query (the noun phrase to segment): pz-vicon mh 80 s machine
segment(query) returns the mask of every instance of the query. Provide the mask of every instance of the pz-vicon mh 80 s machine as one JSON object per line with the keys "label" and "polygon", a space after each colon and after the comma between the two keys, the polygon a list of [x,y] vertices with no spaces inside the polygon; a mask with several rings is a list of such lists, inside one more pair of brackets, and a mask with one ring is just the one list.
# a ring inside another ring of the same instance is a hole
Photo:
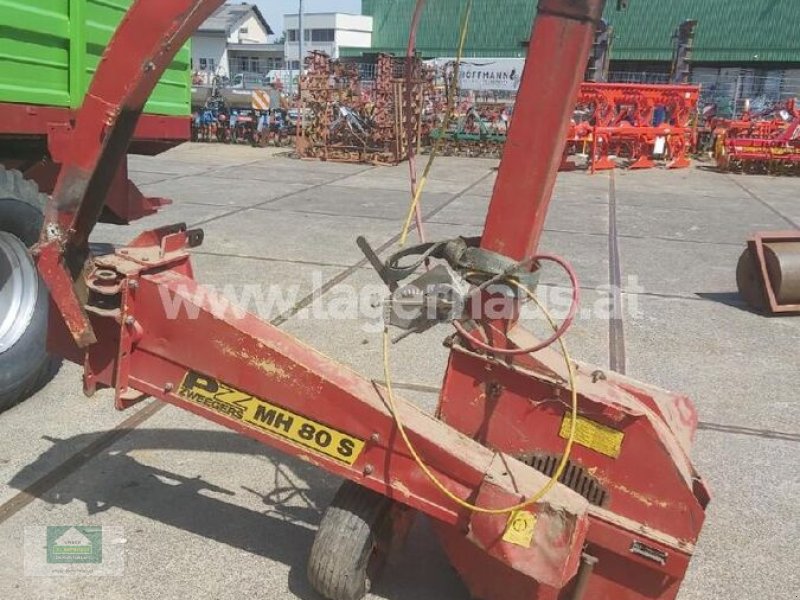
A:
{"label": "pz-vicon mh 80 s machine", "polygon": [[[85,393],[111,387],[119,410],[151,397],[187,410],[346,479],[322,521],[309,559],[308,574],[315,589],[332,600],[356,600],[363,596],[390,552],[398,547],[415,513],[428,514],[444,549],[474,597],[486,600],[667,600],[676,598],[702,528],[710,494],[689,459],[698,416],[688,398],[574,361],[558,349],[571,318],[553,328],[551,339],[538,340],[518,322],[520,303],[535,299],[538,270],[547,261],[555,260],[571,274],[576,305],[579,287],[567,262],[537,251],[580,82],[605,0],[540,0],[529,45],[529,54],[482,238],[461,238],[409,248],[383,262],[362,238],[360,245],[391,290],[388,321],[411,329],[424,319],[452,321],[456,331],[448,339],[450,356],[435,417],[394,395],[390,382],[374,384],[253,316],[218,315],[212,292],[197,293],[189,251],[203,242],[203,232],[178,225],[142,233],[126,246],[95,254],[88,244],[149,95],[181,46],[223,0],[136,0],[107,48],[72,128],[62,133],[67,147],[33,256],[51,295],[49,346],[52,353],[84,366]],[[166,315],[162,298],[177,298],[196,315]],[[400,319],[414,301],[420,306],[418,318]],[[501,315],[487,308],[505,305]]]}

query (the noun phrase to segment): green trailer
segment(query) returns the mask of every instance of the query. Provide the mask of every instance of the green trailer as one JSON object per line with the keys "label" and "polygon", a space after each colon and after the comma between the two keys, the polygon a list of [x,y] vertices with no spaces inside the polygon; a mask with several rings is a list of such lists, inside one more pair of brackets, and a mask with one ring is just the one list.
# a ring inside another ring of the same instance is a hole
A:
{"label": "green trailer", "polygon": [[[106,46],[133,0],[0,0],[0,102],[50,106],[78,109]],[[190,50],[184,46],[154,92],[146,109],[148,113],[173,116],[188,116],[190,112],[191,94]]]}
{"label": "green trailer", "polygon": [[[48,357],[45,344],[49,298],[46,289],[40,281],[27,250],[39,240],[47,194],[52,193],[64,159],[71,151],[71,136],[76,115],[108,43],[133,0],[0,0],[0,411],[31,394],[51,377],[57,364]],[[191,139],[191,92],[190,49],[185,46],[164,74],[140,120],[128,152],[154,155]],[[123,162],[107,195],[102,221],[121,224],[155,213],[167,201],[145,197],[128,178],[127,161]]]}
{"label": "green trailer", "polygon": [[[41,192],[50,193],[58,176],[60,157],[68,152],[73,119],[81,104],[106,47],[133,0],[0,0],[0,166],[20,171],[26,179],[35,182]],[[129,151],[133,153],[153,155],[189,140],[191,131],[191,88],[190,49],[188,45],[181,49],[156,88],[146,108]],[[143,197],[127,179],[127,171],[125,167],[118,177],[116,192],[107,199],[107,219],[116,222],[128,222],[152,213],[158,208],[158,202]]]}

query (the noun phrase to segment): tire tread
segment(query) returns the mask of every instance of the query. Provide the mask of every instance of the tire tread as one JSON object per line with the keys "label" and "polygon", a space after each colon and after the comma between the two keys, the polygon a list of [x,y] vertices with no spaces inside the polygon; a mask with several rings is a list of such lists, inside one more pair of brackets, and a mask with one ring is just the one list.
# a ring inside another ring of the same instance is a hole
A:
{"label": "tire tread", "polygon": [[363,553],[375,543],[375,529],[389,509],[392,500],[347,480],[341,487],[322,519],[310,556],[308,566],[308,578],[313,587],[322,595],[330,600],[361,600],[366,592],[367,569],[369,556]]}
{"label": "tire tread", "polygon": [[[60,366],[61,361],[47,355],[44,360],[19,384],[4,392],[0,393],[0,412],[4,411],[33,395],[48,383],[56,374]],[[16,170],[9,170],[0,164],[0,198],[15,200],[34,208],[43,214],[48,198],[45,194],[40,193],[36,183],[26,179],[22,173]]]}

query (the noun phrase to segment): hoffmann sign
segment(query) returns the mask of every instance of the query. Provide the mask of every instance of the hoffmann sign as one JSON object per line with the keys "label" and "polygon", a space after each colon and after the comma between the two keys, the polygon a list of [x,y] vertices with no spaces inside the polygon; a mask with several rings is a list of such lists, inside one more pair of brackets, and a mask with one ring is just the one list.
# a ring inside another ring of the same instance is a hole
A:
{"label": "hoffmann sign", "polygon": [[[460,89],[468,91],[499,91],[518,92],[525,63],[525,59],[469,59],[461,61],[460,70]],[[456,62],[452,59],[437,59],[437,66],[452,65]]]}

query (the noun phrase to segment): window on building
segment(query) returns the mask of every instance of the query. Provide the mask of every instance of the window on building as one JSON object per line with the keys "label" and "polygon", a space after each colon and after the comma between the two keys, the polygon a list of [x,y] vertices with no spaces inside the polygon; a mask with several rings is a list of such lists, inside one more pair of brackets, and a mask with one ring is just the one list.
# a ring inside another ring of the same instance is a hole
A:
{"label": "window on building", "polygon": [[311,41],[316,42],[335,42],[335,29],[315,29],[311,31]]}
{"label": "window on building", "polygon": [[199,61],[199,67],[201,71],[206,71],[208,68],[208,62],[206,58],[200,58]]}
{"label": "window on building", "polygon": [[247,27],[243,27],[239,29],[239,33],[242,34],[248,34],[249,32],[249,28]]}
{"label": "window on building", "polygon": [[216,66],[215,61],[215,59],[211,58],[209,60],[208,58],[209,67],[211,71],[214,71]]}
{"label": "window on building", "polygon": [[298,30],[296,29],[289,29],[291,30],[287,30],[287,40],[290,42],[297,42],[298,40]]}

